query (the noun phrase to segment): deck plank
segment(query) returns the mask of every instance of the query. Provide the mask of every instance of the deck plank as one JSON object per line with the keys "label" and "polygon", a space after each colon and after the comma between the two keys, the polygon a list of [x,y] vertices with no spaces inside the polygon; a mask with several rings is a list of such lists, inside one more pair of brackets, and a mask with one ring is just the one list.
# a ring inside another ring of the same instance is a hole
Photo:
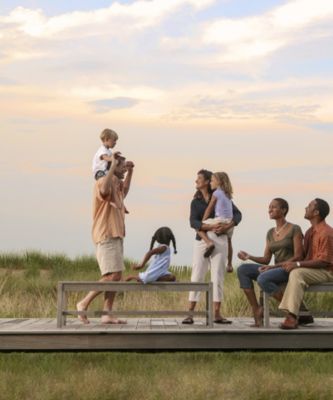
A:
{"label": "deck plank", "polygon": [[180,318],[129,318],[126,325],[102,325],[99,318],[91,319],[90,325],[84,325],[77,319],[68,319],[68,324],[63,328],[57,328],[55,319],[47,318],[0,319],[0,350],[53,350],[139,350],[143,349],[148,350],[195,350],[272,349],[288,350],[293,349],[320,349],[333,350],[333,318],[316,318],[314,324],[291,331],[283,331],[278,328],[281,318],[271,318],[271,328],[251,328],[252,318],[230,318],[234,322],[229,325],[221,325],[215,324],[213,328],[207,327],[204,319],[196,319],[194,325],[183,325]]}

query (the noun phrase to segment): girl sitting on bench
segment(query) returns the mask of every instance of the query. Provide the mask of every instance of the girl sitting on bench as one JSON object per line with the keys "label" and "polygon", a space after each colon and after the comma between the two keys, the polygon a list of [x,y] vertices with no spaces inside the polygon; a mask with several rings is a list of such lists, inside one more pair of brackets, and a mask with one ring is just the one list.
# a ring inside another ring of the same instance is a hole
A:
{"label": "girl sitting on bench", "polygon": [[[142,283],[146,283],[158,281],[175,281],[176,277],[168,271],[171,259],[170,242],[173,244],[175,254],[177,253],[175,237],[170,228],[166,227],[160,227],[154,234],[151,241],[150,249],[144,257],[143,261],[139,264],[132,265],[132,270],[138,270],[144,268],[146,264],[152,256],[155,256],[145,272],[141,272],[137,275],[131,275],[126,278],[126,281],[135,280]],[[159,244],[154,248],[155,240]]]}

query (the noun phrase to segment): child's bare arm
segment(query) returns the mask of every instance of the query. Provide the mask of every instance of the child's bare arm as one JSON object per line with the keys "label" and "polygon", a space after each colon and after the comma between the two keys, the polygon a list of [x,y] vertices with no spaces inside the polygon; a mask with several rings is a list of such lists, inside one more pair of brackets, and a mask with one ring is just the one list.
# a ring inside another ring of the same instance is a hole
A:
{"label": "child's bare arm", "polygon": [[104,154],[100,156],[100,160],[101,159],[105,161],[110,162],[112,161],[112,156],[106,155],[108,154]]}
{"label": "child's bare arm", "polygon": [[136,264],[132,266],[132,269],[136,270],[144,268],[146,264],[152,256],[157,254],[161,254],[165,251],[167,247],[165,246],[160,246],[158,247],[153,249],[147,252],[143,260],[140,264]]}
{"label": "child's bare arm", "polygon": [[206,209],[203,217],[203,221],[209,218],[213,211],[215,207],[217,200],[215,196],[213,195]]}

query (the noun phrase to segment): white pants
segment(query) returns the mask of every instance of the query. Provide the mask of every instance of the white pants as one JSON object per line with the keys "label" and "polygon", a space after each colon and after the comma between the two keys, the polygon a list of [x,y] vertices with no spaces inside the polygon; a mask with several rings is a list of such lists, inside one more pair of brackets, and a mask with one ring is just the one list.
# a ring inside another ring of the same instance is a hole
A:
{"label": "white pants", "polygon": [[[216,218],[209,218],[203,221],[203,223],[209,225],[213,225],[217,224],[217,223],[228,224],[233,220],[231,219],[223,219],[219,217],[214,217]],[[226,233],[226,235],[229,237],[227,238],[232,238],[234,228],[232,226]],[[213,240],[212,237],[213,235],[214,237],[215,233],[211,231],[207,231],[207,236],[212,240]]]}
{"label": "white pants", "polygon": [[[206,243],[202,240],[196,240],[194,246],[192,271],[191,278],[191,282],[205,282],[205,277],[210,267],[211,281],[213,284],[213,302],[221,302],[223,298],[223,287],[228,251],[228,244],[227,235],[218,236],[210,231],[211,235],[209,235],[210,239],[214,241],[215,248],[211,256],[207,258],[203,257],[206,250]],[[200,296],[200,292],[190,292],[189,299],[190,302],[197,302]]]}

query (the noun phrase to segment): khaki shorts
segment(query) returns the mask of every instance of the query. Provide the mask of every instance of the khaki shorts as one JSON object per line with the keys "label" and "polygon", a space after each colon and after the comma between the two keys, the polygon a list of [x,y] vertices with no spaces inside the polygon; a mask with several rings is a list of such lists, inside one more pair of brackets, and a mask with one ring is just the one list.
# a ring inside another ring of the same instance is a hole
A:
{"label": "khaki shorts", "polygon": [[123,271],[125,269],[124,265],[123,256],[123,238],[110,238],[105,240],[98,243],[96,250],[96,256],[102,276],[110,273]]}

